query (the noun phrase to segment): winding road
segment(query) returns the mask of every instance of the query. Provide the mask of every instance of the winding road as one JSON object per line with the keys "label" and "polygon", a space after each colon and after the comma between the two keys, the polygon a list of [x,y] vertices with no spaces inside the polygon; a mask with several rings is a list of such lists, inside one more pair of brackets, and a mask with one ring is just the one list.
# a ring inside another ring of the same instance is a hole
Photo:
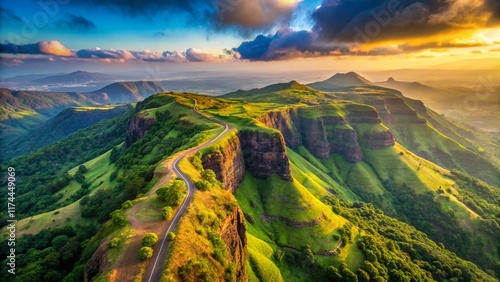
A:
{"label": "winding road", "polygon": [[204,115],[197,110],[197,102],[194,98],[194,104],[193,111],[200,116],[215,122],[224,126],[224,130],[215,137],[204,143],[186,150],[175,159],[172,166],[174,173],[185,182],[188,192],[182,203],[176,212],[172,220],[165,226],[164,230],[160,236],[161,240],[161,243],[155,247],[154,254],[152,261],[148,264],[147,269],[143,277],[143,281],[151,282],[158,281],[165,261],[169,243],[167,238],[168,233],[176,229],[182,217],[191,203],[195,190],[195,186],[188,176],[180,170],[179,165],[180,161],[186,156],[195,152],[202,148],[210,145],[215,142],[229,132],[233,127],[217,119]]}

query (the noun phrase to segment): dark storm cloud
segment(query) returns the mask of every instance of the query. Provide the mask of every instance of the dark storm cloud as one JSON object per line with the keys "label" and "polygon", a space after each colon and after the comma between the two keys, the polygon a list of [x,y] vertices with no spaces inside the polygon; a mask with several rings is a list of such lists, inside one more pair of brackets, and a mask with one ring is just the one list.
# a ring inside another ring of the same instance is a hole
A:
{"label": "dark storm cloud", "polygon": [[19,45],[11,43],[7,43],[5,44],[0,44],[0,53],[21,54],[42,54],[39,47],[38,43]]}
{"label": "dark storm cloud", "polygon": [[258,35],[254,40],[242,42],[241,45],[233,50],[240,54],[240,58],[253,61],[266,61],[281,60],[302,57],[341,56],[347,55],[364,56],[379,56],[405,54],[418,52],[431,49],[454,48],[464,48],[488,46],[486,43],[474,43],[430,42],[418,44],[411,44],[407,43],[392,47],[375,47],[368,50],[362,50],[355,48],[352,44],[338,43],[330,43],[319,40],[314,32],[308,31],[294,31],[286,29],[278,31],[275,35]]}
{"label": "dark storm cloud", "polygon": [[68,28],[77,31],[88,31],[96,29],[96,25],[91,21],[81,16],[76,15],[69,13],[67,13],[65,18],[58,21],[55,23],[59,26]]}
{"label": "dark storm cloud", "polygon": [[342,52],[343,48],[336,46],[318,44],[314,34],[309,31],[294,31],[287,29],[279,31],[273,35],[259,35],[254,40],[243,42],[240,46],[234,49],[241,55],[241,59],[247,59],[257,61],[264,61],[286,59],[293,57],[299,57],[316,56],[332,54],[332,52]]}
{"label": "dark storm cloud", "polygon": [[11,21],[18,22],[22,22],[21,18],[15,14],[12,10],[1,7],[0,8],[0,21],[8,21],[13,22]]}
{"label": "dark storm cloud", "polygon": [[74,56],[71,50],[70,50],[57,41],[53,40],[51,41],[41,41],[37,43],[27,44],[22,45],[10,43],[0,44],[0,53],[19,54],[44,55],[51,55],[63,57],[67,57]]}
{"label": "dark storm cloud", "polygon": [[365,43],[390,39],[399,39],[426,36],[452,31],[482,27],[490,25],[497,24],[500,17],[500,2],[496,0],[424,0],[420,1],[410,0],[385,0],[381,2],[369,0],[326,0],[312,13],[315,24],[314,29],[323,40],[342,42]]}

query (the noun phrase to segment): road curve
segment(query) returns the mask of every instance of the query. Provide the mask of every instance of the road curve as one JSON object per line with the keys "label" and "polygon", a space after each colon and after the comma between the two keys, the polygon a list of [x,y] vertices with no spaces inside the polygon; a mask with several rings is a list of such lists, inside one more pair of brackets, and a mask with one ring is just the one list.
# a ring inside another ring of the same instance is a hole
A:
{"label": "road curve", "polygon": [[143,277],[143,281],[151,282],[158,281],[165,261],[169,243],[167,239],[168,233],[176,229],[182,217],[190,204],[194,194],[195,186],[188,176],[181,171],[178,165],[184,157],[202,148],[210,145],[229,132],[233,127],[217,119],[204,115],[196,110],[197,102],[194,98],[194,104],[193,111],[201,117],[211,120],[224,126],[224,131],[219,134],[210,140],[204,143],[186,150],[178,157],[173,161],[173,169],[176,175],[182,179],[186,183],[187,191],[187,195],[180,206],[177,210],[173,218],[166,226],[162,234],[160,233],[161,243],[155,247],[154,254],[151,262],[148,264],[147,269]]}

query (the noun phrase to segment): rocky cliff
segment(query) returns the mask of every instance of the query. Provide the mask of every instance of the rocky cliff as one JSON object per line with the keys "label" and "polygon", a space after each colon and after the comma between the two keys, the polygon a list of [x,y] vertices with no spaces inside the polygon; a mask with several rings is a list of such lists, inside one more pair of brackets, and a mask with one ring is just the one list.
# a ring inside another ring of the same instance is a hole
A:
{"label": "rocky cliff", "polygon": [[247,241],[246,234],[246,228],[243,213],[239,207],[237,207],[232,214],[228,215],[222,223],[220,228],[219,233],[226,245],[229,252],[230,257],[229,261],[235,263],[235,277],[232,277],[237,281],[247,281],[248,277],[246,269],[246,263],[248,259]]}
{"label": "rocky cliff", "polygon": [[129,120],[128,127],[125,144],[125,148],[129,147],[136,141],[142,138],[152,127],[156,119],[150,117],[146,117],[140,114]]}
{"label": "rocky cliff", "polygon": [[86,265],[84,269],[83,276],[83,281],[86,282],[90,281],[97,275],[104,272],[110,263],[110,259],[108,257],[107,252],[108,248],[107,247],[109,240],[103,240]]}
{"label": "rocky cliff", "polygon": [[[314,111],[313,107],[309,108],[288,109],[283,111],[274,112],[270,112],[259,118],[262,123],[269,127],[279,130],[284,137],[287,146],[294,148],[303,145],[317,157],[323,159],[327,158],[333,153],[341,154],[350,162],[360,162],[363,158],[359,137],[351,125],[362,124],[377,124],[381,122],[380,117],[375,109],[364,107],[358,110],[349,110],[347,116],[332,113],[336,110],[331,107],[331,114],[324,107],[320,110],[324,113],[318,116],[312,116],[305,113]],[[382,134],[368,134],[362,137],[367,145],[371,148],[382,148],[394,145],[394,139],[391,132],[389,131]]]}
{"label": "rocky cliff", "polygon": [[278,174],[282,179],[291,181],[292,179],[289,161],[286,151],[286,145],[283,136],[278,132],[272,132],[245,130],[239,132],[238,135],[240,141],[246,168],[250,172],[256,177],[261,178],[267,178],[274,173]]}
{"label": "rocky cliff", "polygon": [[245,162],[239,138],[235,135],[228,140],[221,150],[202,156],[202,164],[205,169],[212,169],[215,173],[218,180],[222,182],[227,190],[231,190],[233,192],[242,181],[245,173]]}
{"label": "rocky cliff", "polygon": [[[385,98],[385,104],[391,115],[394,122],[400,120],[415,123],[426,123],[425,119],[418,116],[417,112],[411,107],[401,98]],[[425,107],[423,103],[420,105],[416,105],[419,110],[425,111]]]}

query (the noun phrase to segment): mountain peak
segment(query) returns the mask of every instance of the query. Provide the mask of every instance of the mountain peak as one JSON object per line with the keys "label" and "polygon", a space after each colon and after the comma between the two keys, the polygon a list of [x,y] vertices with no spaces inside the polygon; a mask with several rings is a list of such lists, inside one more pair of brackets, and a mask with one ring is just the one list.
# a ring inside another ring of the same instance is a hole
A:
{"label": "mountain peak", "polygon": [[350,72],[346,73],[338,73],[328,79],[324,81],[313,83],[308,86],[310,86],[317,89],[324,90],[331,88],[360,86],[368,85],[370,86],[374,85],[372,82],[355,72]]}
{"label": "mountain peak", "polygon": [[366,85],[372,85],[374,84],[362,76],[355,72],[349,72],[347,73],[338,73],[331,77],[329,80],[342,84],[347,84],[347,86]]}
{"label": "mountain peak", "polygon": [[396,81],[393,77],[389,77],[387,80],[387,82],[396,82]]}

